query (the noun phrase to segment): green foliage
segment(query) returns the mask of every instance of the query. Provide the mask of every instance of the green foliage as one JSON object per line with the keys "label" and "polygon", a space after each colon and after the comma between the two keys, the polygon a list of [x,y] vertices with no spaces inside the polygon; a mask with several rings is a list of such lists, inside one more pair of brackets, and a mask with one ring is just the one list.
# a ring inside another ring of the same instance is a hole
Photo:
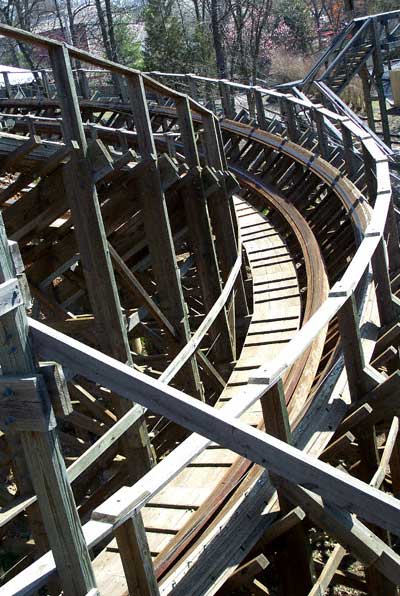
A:
{"label": "green foliage", "polygon": [[310,44],[313,34],[313,25],[310,11],[305,0],[280,0],[275,7],[276,23],[283,21],[289,27],[294,45],[293,50],[297,51],[306,52],[310,49]]}
{"label": "green foliage", "polygon": [[145,69],[154,70],[160,69],[164,71],[183,72],[187,69],[189,50],[184,30],[181,22],[178,16],[173,11],[173,6],[171,1],[167,0],[149,0],[145,12],[145,23],[147,34],[147,38],[145,43],[144,58]]}
{"label": "green foliage", "polygon": [[126,20],[121,17],[115,24],[114,28],[115,32],[116,41],[118,49],[118,56],[121,63],[132,68],[142,70],[144,66],[143,54],[140,41],[136,41],[132,29]]}

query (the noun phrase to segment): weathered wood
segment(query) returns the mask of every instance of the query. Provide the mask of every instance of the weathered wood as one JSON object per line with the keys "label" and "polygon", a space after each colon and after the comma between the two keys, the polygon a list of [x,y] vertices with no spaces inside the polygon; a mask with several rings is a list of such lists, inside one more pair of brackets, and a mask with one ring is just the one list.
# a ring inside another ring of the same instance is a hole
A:
{"label": "weathered wood", "polygon": [[345,302],[338,313],[338,318],[341,342],[345,361],[349,387],[352,399],[352,401],[356,401],[376,384],[366,370],[365,361],[361,342],[360,329],[360,324],[355,297],[353,292]]}
{"label": "weathered wood", "polygon": [[[44,429],[40,432],[25,431],[20,434],[25,457],[34,489],[37,496],[44,523],[56,563],[61,585],[66,593],[86,595],[96,585],[88,552],[62,456],[56,431]],[[20,306],[17,311],[4,315],[0,320],[1,335],[0,360],[3,374],[29,375],[36,372],[33,356],[27,337],[28,328],[24,307]],[[11,278],[13,274],[12,262],[2,220],[0,217],[0,277],[4,280]],[[42,392],[40,398],[47,412],[54,418],[51,406]],[[17,461],[17,482],[23,469]],[[19,485],[22,492],[27,485],[27,479]]]}
{"label": "weathered wood", "polygon": [[243,589],[247,586],[249,588],[251,584],[250,582],[259,574],[265,570],[269,564],[268,560],[262,553],[252,560],[237,568],[224,585],[221,591],[221,594],[231,594],[233,590]]}
{"label": "weathered wood", "polygon": [[[276,563],[278,570],[279,582],[283,593],[288,596],[307,595],[313,584],[314,572],[311,547],[303,524],[298,524],[280,538],[276,556]],[[290,444],[292,443],[292,438],[282,382],[280,379],[261,399],[264,423],[266,432]],[[278,481],[277,492],[281,511],[286,515],[293,508],[279,488],[279,479]],[[290,573],[290,562],[296,559],[296,574]],[[275,474],[270,473],[272,482],[276,481]]]}
{"label": "weathered wood", "polygon": [[[187,222],[190,234],[190,239],[196,261],[197,269],[201,285],[203,298],[206,310],[210,311],[213,305],[217,300],[222,291],[222,287],[216,253],[212,233],[207,203],[204,197],[204,191],[201,181],[199,169],[197,169],[197,173],[185,187],[182,192]],[[179,124],[184,147],[185,157],[190,168],[200,168],[200,163],[194,133],[193,124],[188,101],[186,98],[177,102],[176,106]],[[232,340],[228,322],[225,304],[211,329],[212,340],[215,345],[214,350],[218,361],[229,362],[234,359],[235,348],[232,344]]]}
{"label": "weathered wood", "polygon": [[[87,144],[81,117],[67,49],[61,46],[52,46],[49,51],[51,61],[63,118],[64,132],[67,141],[77,140],[80,148],[72,152],[70,161],[64,168],[65,187],[74,225],[90,301],[94,315],[99,344],[104,351],[123,362],[132,363],[126,330],[123,322],[119,298],[114,276],[96,190],[92,177],[91,169],[87,156]],[[137,429],[125,434],[123,440],[123,448],[127,456],[131,453],[132,461],[129,469],[133,479],[139,478],[151,465],[151,456],[146,427],[144,421]],[[124,415],[130,406],[116,398],[115,407],[119,416]]]}
{"label": "weathered wood", "polygon": [[[388,529],[395,534],[400,534],[399,516],[400,504],[396,499],[372,488],[354,478],[349,479],[347,475],[279,440],[249,427],[197,400],[146,376],[90,347],[51,329],[39,322],[29,318],[29,325],[39,353],[46,357],[50,354],[66,367],[87,378],[108,388],[129,400],[135,401],[164,416],[255,462],[268,467],[278,475],[289,477],[292,482],[312,485],[314,490],[321,493],[325,498],[339,506],[350,507],[364,519]],[[265,386],[261,392],[265,392]]]}
{"label": "weathered wood", "polygon": [[[147,241],[149,245],[153,271],[160,296],[162,310],[175,328],[179,329],[182,343],[186,343],[190,338],[190,333],[187,312],[176,262],[176,258],[164,193],[161,188],[160,175],[156,161],[144,180],[140,180],[140,191],[143,198],[143,215]],[[138,75],[128,78],[128,91],[136,129],[138,136],[139,150],[143,159],[157,156],[150,121],[142,77]],[[202,398],[203,394],[196,360],[192,356],[186,368],[188,386],[192,394]],[[153,233],[157,226],[157,234]]]}
{"label": "weathered wood", "polygon": [[159,592],[154,572],[151,556],[149,549],[141,515],[140,513],[136,516],[129,519],[116,529],[115,533],[129,591],[130,594],[144,596],[157,596]]}
{"label": "weathered wood", "polygon": [[305,514],[301,507],[297,506],[285,514],[271,525],[253,550],[265,550],[270,544],[304,520]]}
{"label": "weathered wood", "polygon": [[[393,583],[400,583],[400,557],[386,544],[374,534],[354,516],[328,503],[308,490],[285,481],[280,482],[280,488],[285,491],[285,495],[294,503],[299,504],[313,522],[333,536],[343,545],[347,547],[354,556],[366,565],[372,565]],[[354,482],[356,480],[350,477]]]}

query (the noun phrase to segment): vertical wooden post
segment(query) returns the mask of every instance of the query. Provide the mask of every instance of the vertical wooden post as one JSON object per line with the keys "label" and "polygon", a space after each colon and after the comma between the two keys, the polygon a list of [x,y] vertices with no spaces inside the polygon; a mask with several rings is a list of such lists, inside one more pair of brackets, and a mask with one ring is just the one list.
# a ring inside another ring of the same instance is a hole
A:
{"label": "vertical wooden post", "polygon": [[381,326],[387,325],[393,322],[400,312],[400,303],[396,297],[392,294],[388,266],[388,261],[386,243],[383,237],[382,237],[376,249],[372,258],[372,264],[374,279],[376,290],[377,303]]}
{"label": "vertical wooden post", "polygon": [[219,88],[222,105],[225,117],[229,119],[234,119],[235,115],[235,109],[232,100],[231,92],[230,87],[228,83],[220,79],[219,84]]}
{"label": "vertical wooden post", "polygon": [[267,126],[266,118],[265,115],[265,111],[262,97],[262,93],[258,90],[256,88],[255,93],[255,100],[257,119],[258,125],[261,129],[265,130]]}
{"label": "vertical wooden post", "polygon": [[[314,582],[314,572],[311,548],[303,524],[298,524],[281,538],[281,546],[277,551],[277,564],[279,581],[281,585],[282,593],[286,596],[306,596],[310,591]],[[283,384],[280,378],[277,383],[260,399],[266,432],[290,444],[292,443],[292,438],[285,400]],[[277,492],[282,515],[287,514],[293,506],[279,489],[279,479],[276,475],[270,474],[271,481],[277,484]],[[293,561],[296,561],[296,573],[292,572]]]}
{"label": "vertical wooden post", "polygon": [[[359,319],[354,294],[352,293],[339,311],[338,318],[341,341],[344,355],[349,387],[352,401],[357,401],[371,389],[371,383],[365,371],[365,364],[360,335]],[[370,427],[357,435],[359,453],[361,461],[361,479],[368,483],[379,464],[379,458],[374,427]],[[380,594],[390,596],[395,594],[393,585],[381,574],[373,568],[365,568],[365,573],[370,594]],[[387,539],[387,533],[381,533],[379,527],[377,530],[381,538]]]}
{"label": "vertical wooden post", "polygon": [[[64,593],[84,596],[96,586],[88,551],[68,478],[55,427],[55,417],[44,385],[39,398],[43,412],[43,426],[40,430],[32,425],[34,430],[21,431],[20,435],[26,461],[45,527],[56,564],[58,574]],[[28,339],[28,325],[24,307],[22,305],[0,317],[0,362],[3,375],[24,376],[22,375],[36,376],[35,360]],[[3,221],[0,215],[0,283],[13,277],[14,273]],[[16,416],[14,424],[18,425],[18,414]],[[32,422],[29,416],[28,425]],[[7,377],[3,378],[4,384]],[[17,394],[14,399],[19,399]]]}
{"label": "vertical wooden post", "polygon": [[324,116],[320,113],[318,109],[314,108],[312,111],[312,116],[315,123],[317,132],[318,144],[320,154],[325,160],[329,161],[329,148],[327,140],[327,137],[325,133],[324,122]]}
{"label": "vertical wooden post", "polygon": [[116,529],[115,534],[129,592],[131,596],[137,595],[144,596],[158,596],[159,591],[155,575],[151,556],[141,514],[139,513],[134,517],[129,519]]}
{"label": "vertical wooden post", "polygon": [[256,116],[255,103],[255,93],[252,87],[250,89],[246,91],[247,100],[248,108],[249,115],[251,120],[255,120]]}
{"label": "vertical wooden post", "polygon": [[357,172],[356,169],[356,165],[354,155],[352,134],[351,134],[350,130],[346,127],[345,123],[341,123],[341,129],[344,153],[344,157],[347,174],[350,179],[354,180]]}
{"label": "vertical wooden post", "polygon": [[[227,196],[223,187],[211,196],[208,202],[212,225],[216,238],[217,253],[220,261],[223,281],[226,281],[233,266],[236,260],[239,248],[235,232],[232,215],[233,209],[232,198]],[[204,137],[206,153],[206,160],[209,166],[213,167],[217,170],[224,170],[224,164],[223,147],[219,140],[216,127],[215,116],[211,114],[202,118],[204,129]],[[237,307],[239,316],[247,316],[248,312],[242,274],[239,274],[236,286],[237,296]],[[235,331],[234,318],[231,322],[231,334]],[[232,307],[230,316],[234,317],[234,310]]]}
{"label": "vertical wooden post", "polygon": [[3,72],[3,77],[5,88],[6,96],[7,98],[11,98],[12,96],[12,91],[10,83],[9,78],[8,72]]}
{"label": "vertical wooden post", "polygon": [[90,92],[87,78],[86,73],[83,69],[78,69],[78,75],[79,85],[83,99],[90,99]]}
{"label": "vertical wooden post", "polygon": [[365,361],[361,341],[359,319],[354,293],[352,293],[338,312],[338,320],[341,342],[345,363],[350,394],[353,402],[359,399],[371,388],[367,386],[366,376],[364,372],[365,366]]}
{"label": "vertical wooden post", "polygon": [[370,129],[374,132],[376,132],[375,127],[375,123],[371,97],[370,86],[370,78],[367,66],[363,65],[360,70],[359,75],[362,82],[364,101],[367,114],[368,125]]}
{"label": "vertical wooden post", "polygon": [[[142,204],[146,236],[152,261],[152,266],[161,300],[162,307],[167,317],[180,332],[183,344],[187,343],[190,338],[190,331],[187,313],[187,307],[184,300],[167,209],[165,197],[162,189],[160,175],[158,168],[157,155],[153,137],[142,75],[133,75],[127,79],[130,102],[138,138],[139,150],[143,159],[153,159],[153,164],[146,177],[139,184],[143,199]],[[193,356],[185,367],[187,374],[190,393],[202,399],[203,395],[196,358]]]}
{"label": "vertical wooden post", "polygon": [[[195,256],[206,312],[210,310],[222,291],[222,287],[214,243],[212,234],[207,202],[204,197],[200,174],[200,164],[188,99],[186,97],[176,101],[176,106],[181,135],[183,143],[186,160],[191,170],[198,168],[198,175],[193,183],[183,191],[186,217],[190,233],[191,242]],[[229,327],[226,308],[224,307],[210,330],[212,340],[220,339],[214,344],[214,352],[218,361],[223,362],[233,361],[235,352]],[[197,184],[198,190],[194,188],[193,184]]]}
{"label": "vertical wooden post", "polygon": [[366,147],[362,143],[363,160],[363,164],[365,175],[365,179],[368,195],[372,205],[376,196],[376,188],[375,167],[375,163],[370,153]]}
{"label": "vertical wooden post", "polygon": [[[123,362],[132,363],[127,334],[123,320],[116,283],[107,244],[107,240],[96,190],[87,156],[87,144],[83,128],[76,89],[73,81],[71,65],[67,49],[61,45],[51,45],[49,50],[58,96],[60,102],[66,141],[75,140],[79,143],[79,150],[72,152],[70,162],[64,166],[66,192],[71,210],[79,250],[90,301],[93,310],[99,345],[104,352]],[[124,452],[130,463],[129,469],[133,482],[145,474],[151,467],[151,449],[144,420],[136,429],[130,429],[121,440]],[[133,406],[126,401],[115,397],[114,402],[117,415],[122,416]]]}
{"label": "vertical wooden post", "polygon": [[45,95],[45,97],[50,98],[50,91],[48,77],[46,70],[42,69],[41,68],[40,72],[43,86]]}
{"label": "vertical wooden post", "polygon": [[189,93],[190,97],[196,101],[200,101],[199,100],[197,89],[196,80],[192,75],[188,74],[186,77],[189,89]]}
{"label": "vertical wooden post", "polygon": [[374,77],[378,95],[378,100],[380,109],[383,137],[386,144],[391,148],[391,140],[390,129],[385,96],[382,77],[384,69],[381,46],[380,25],[377,18],[372,18],[373,28],[374,49],[373,53]]}
{"label": "vertical wooden post", "polygon": [[280,103],[281,109],[281,113],[286,125],[288,139],[294,142],[297,142],[298,136],[298,131],[297,127],[295,109],[292,103],[286,98],[281,98]]}

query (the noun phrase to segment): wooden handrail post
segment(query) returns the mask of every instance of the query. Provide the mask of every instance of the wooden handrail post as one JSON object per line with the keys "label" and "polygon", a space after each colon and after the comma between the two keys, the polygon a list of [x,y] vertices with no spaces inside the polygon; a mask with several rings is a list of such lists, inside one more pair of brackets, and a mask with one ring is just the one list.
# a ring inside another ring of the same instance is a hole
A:
{"label": "wooden handrail post", "polygon": [[[196,261],[206,312],[209,312],[221,293],[222,287],[214,242],[211,227],[209,212],[201,178],[200,160],[198,155],[191,114],[188,100],[186,97],[176,101],[176,106],[181,135],[183,143],[186,160],[192,172],[197,169],[197,173],[182,192],[187,222],[189,229],[191,242]],[[230,362],[234,360],[235,350],[228,322],[226,307],[224,307],[210,330],[216,356],[220,362]],[[220,334],[219,341],[215,342]]]}
{"label": "wooden handrail post", "polygon": [[10,84],[8,72],[4,72],[2,73],[5,87],[6,97],[8,98],[12,98],[12,89]]}
{"label": "wooden handrail post", "polygon": [[[87,155],[87,143],[83,127],[68,51],[64,46],[50,46],[49,51],[63,120],[65,141],[78,141],[79,149],[71,152],[70,162],[63,166],[66,193],[71,210],[78,245],[91,306],[93,310],[99,345],[104,352],[123,362],[132,363],[128,338],[122,315],[117,287],[108,248],[106,234],[90,165]],[[130,471],[132,480],[138,480],[151,466],[152,456],[145,421],[136,429],[132,429],[120,440],[125,454],[130,460]],[[125,400],[115,397],[114,402],[117,415],[122,416],[132,407]]]}
{"label": "wooden handrail post", "polygon": [[353,181],[357,173],[355,160],[352,134],[344,122],[341,122],[341,129],[343,145],[343,151],[346,170],[348,177]]}
{"label": "wooden handrail post", "polygon": [[372,264],[378,309],[381,325],[384,326],[393,322],[400,313],[400,301],[392,294],[388,266],[388,260],[386,243],[383,236],[376,249],[372,258]]}
{"label": "wooden handrail post", "polygon": [[317,133],[319,152],[322,158],[329,161],[329,149],[327,137],[325,130],[324,122],[324,118],[318,108],[313,108],[311,111],[312,117],[315,123]]}
{"label": "wooden handrail post", "polygon": [[[162,309],[175,328],[180,330],[182,343],[186,344],[190,337],[190,331],[187,313],[187,307],[184,301],[183,293],[176,260],[176,256],[164,193],[162,189],[156,150],[150,120],[142,76],[138,74],[127,78],[129,98],[138,137],[139,151],[143,159],[153,160],[153,164],[147,176],[139,181],[139,190],[143,198],[143,213],[146,236],[152,261],[152,267],[160,296]],[[196,359],[193,355],[185,367],[189,392],[203,400],[203,393]],[[192,159],[196,159],[191,148]]]}
{"label": "wooden handrail post", "polygon": [[234,119],[235,115],[235,109],[232,96],[230,87],[228,83],[220,79],[219,84],[219,90],[223,109],[225,117],[229,119]]}
{"label": "wooden handrail post", "polygon": [[250,88],[246,91],[247,102],[249,115],[251,120],[255,120],[256,118],[255,97],[255,93],[252,87],[248,87]]}
{"label": "wooden handrail post", "polygon": [[280,100],[281,113],[286,125],[287,136],[290,141],[297,142],[299,132],[297,127],[296,116],[295,108],[291,101],[284,97],[283,96]]}
{"label": "wooden handrail post", "polygon": [[[232,216],[233,210],[233,203],[232,198],[227,196],[224,186],[223,181],[221,181],[221,188],[217,191],[209,198],[208,203],[212,227],[216,237],[216,243],[217,253],[220,261],[223,280],[225,282],[236,260],[239,249],[234,226],[234,221]],[[224,170],[224,149],[219,137],[217,129],[218,123],[213,115],[209,115],[202,118],[204,130],[204,136],[206,156],[206,160],[209,166],[218,170]],[[237,294],[237,308],[239,316],[247,316],[248,312],[247,303],[243,282],[243,278],[241,274],[238,277],[236,288]],[[232,307],[230,323],[232,335],[235,329],[234,320],[234,310]]]}
{"label": "wooden handrail post", "polygon": [[266,118],[265,115],[265,111],[262,97],[262,93],[258,90],[256,88],[255,93],[255,97],[256,113],[258,125],[261,129],[265,130],[267,126]]}
{"label": "wooden handrail post", "polygon": [[[11,438],[15,445],[15,433],[19,431],[25,458],[55,561],[61,585],[65,594],[74,594],[84,596],[96,586],[90,559],[62,455],[56,430],[55,416],[47,394],[44,380],[38,372],[27,334],[28,326],[24,305],[21,304],[0,317],[1,342],[0,353],[2,395],[10,397],[9,403],[2,402],[2,409],[7,408],[9,412],[1,411],[2,425],[11,430]],[[0,281],[4,282],[14,276],[12,261],[2,218],[0,215]],[[27,408],[27,395],[28,389],[31,395],[31,405]],[[17,464],[17,477],[22,472],[20,459]],[[18,391],[18,383],[22,384],[22,388]],[[20,488],[27,482],[26,478]]]}
{"label": "wooden handrail post", "polygon": [[380,380],[372,378],[373,370],[367,369],[366,365],[361,341],[360,326],[360,321],[355,297],[354,293],[351,293],[337,314],[342,348],[344,357],[349,389],[352,401],[355,402],[378,384]]}
{"label": "wooden handrail post", "polygon": [[87,78],[86,73],[83,69],[78,69],[78,77],[80,90],[83,98],[86,99],[90,99],[90,93],[89,86]]}
{"label": "wooden handrail post", "polygon": [[115,531],[115,535],[121,559],[123,566],[129,594],[141,596],[159,596],[159,591],[157,581],[155,575],[151,556],[141,514],[139,511],[134,517],[130,518],[121,525]]}
{"label": "wooden handrail post", "polygon": [[189,93],[190,97],[196,101],[199,101],[199,98],[197,88],[196,80],[192,75],[188,74],[186,77],[187,82],[189,89]]}
{"label": "wooden handrail post", "polygon": [[[280,538],[281,546],[277,552],[276,562],[278,569],[278,574],[281,585],[282,593],[288,596],[306,596],[312,588],[315,575],[311,548],[305,530],[304,525],[299,523]],[[267,433],[292,445],[292,438],[285,399],[283,384],[280,378],[260,400],[262,408],[265,427]],[[283,491],[279,489],[279,478],[270,473],[270,478],[272,482],[277,484],[277,491],[281,513],[285,515],[292,510],[292,503],[286,499]],[[296,560],[296,574],[289,572],[290,565],[292,560]]]}
{"label": "wooden handrail post", "polygon": [[44,90],[45,97],[50,98],[51,94],[50,93],[49,82],[47,73],[45,69],[41,69],[40,72],[42,82]]}

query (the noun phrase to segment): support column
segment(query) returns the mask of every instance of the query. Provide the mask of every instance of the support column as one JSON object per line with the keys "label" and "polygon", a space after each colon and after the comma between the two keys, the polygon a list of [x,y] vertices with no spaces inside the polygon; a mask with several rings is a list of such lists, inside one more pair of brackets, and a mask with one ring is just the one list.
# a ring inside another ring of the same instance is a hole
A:
{"label": "support column", "polygon": [[376,17],[373,20],[373,31],[374,49],[373,54],[374,74],[375,82],[377,89],[380,111],[383,137],[385,142],[388,147],[391,147],[391,140],[390,129],[385,96],[382,77],[384,70],[383,60],[381,47],[380,24]]}
{"label": "support column", "polygon": [[[191,337],[188,319],[187,308],[184,300],[167,209],[165,197],[162,189],[160,175],[158,168],[157,154],[153,138],[142,75],[133,75],[127,79],[130,102],[138,138],[139,149],[142,159],[152,160],[153,164],[149,167],[147,176],[140,180],[138,185],[141,193],[145,231],[151,257],[153,271],[160,297],[163,310],[169,320],[180,332],[182,345],[186,344]],[[196,360],[193,355],[184,368],[190,393],[203,400],[203,392]]]}
{"label": "support column", "polygon": [[[90,301],[93,310],[99,346],[104,352],[125,363],[132,364],[127,334],[123,320],[115,278],[108,249],[106,235],[100,209],[97,193],[87,155],[87,144],[83,126],[67,48],[61,45],[52,45],[49,50],[62,116],[65,141],[76,140],[80,149],[71,152],[70,162],[64,166],[65,187],[74,224],[75,232]],[[143,420],[135,429],[130,429],[121,440],[124,455],[130,460],[130,476],[132,481],[137,480],[150,469],[152,458],[146,425]],[[116,397],[113,401],[118,418],[122,416],[133,406],[128,402]]]}
{"label": "support column", "polygon": [[[189,229],[191,242],[196,261],[206,313],[210,310],[219,297],[222,291],[222,287],[212,232],[208,208],[200,175],[201,170],[188,99],[186,97],[176,101],[176,106],[181,135],[183,143],[186,160],[192,172],[189,176],[193,178],[193,173],[197,167],[197,173],[182,193],[185,206],[186,218]],[[224,307],[210,330],[212,342],[216,341],[213,350],[219,362],[229,362],[234,360],[235,348],[233,344],[228,322],[226,307]]]}
{"label": "support column", "polygon": [[[306,596],[312,588],[315,575],[311,547],[304,526],[301,522],[283,535],[279,540],[280,544],[277,553],[276,561],[281,592],[286,596]],[[260,399],[266,432],[290,444],[292,443],[292,438],[285,400],[283,384],[280,378],[277,383]],[[293,508],[291,502],[287,500],[283,493],[279,488],[279,480],[276,487],[282,516],[288,514]],[[271,482],[275,481],[276,476],[270,473]],[[292,572],[293,561],[295,561],[296,571]]]}
{"label": "support column", "polygon": [[[37,372],[35,360],[28,339],[28,324],[25,312],[25,306],[21,304],[0,317],[0,362],[2,370],[1,382],[3,399],[1,406],[9,409],[6,426],[15,429],[13,433],[15,445],[16,432],[20,436],[27,466],[54,558],[63,593],[79,596],[84,596],[95,588],[95,581],[89,555],[61,451],[56,430],[56,421],[43,379]],[[3,221],[0,215],[0,284],[14,277],[14,272]],[[17,481],[23,469],[17,464]],[[30,408],[26,408],[29,393],[31,399]],[[18,404],[19,399],[23,401],[25,408]],[[9,402],[6,407],[4,401]]]}

